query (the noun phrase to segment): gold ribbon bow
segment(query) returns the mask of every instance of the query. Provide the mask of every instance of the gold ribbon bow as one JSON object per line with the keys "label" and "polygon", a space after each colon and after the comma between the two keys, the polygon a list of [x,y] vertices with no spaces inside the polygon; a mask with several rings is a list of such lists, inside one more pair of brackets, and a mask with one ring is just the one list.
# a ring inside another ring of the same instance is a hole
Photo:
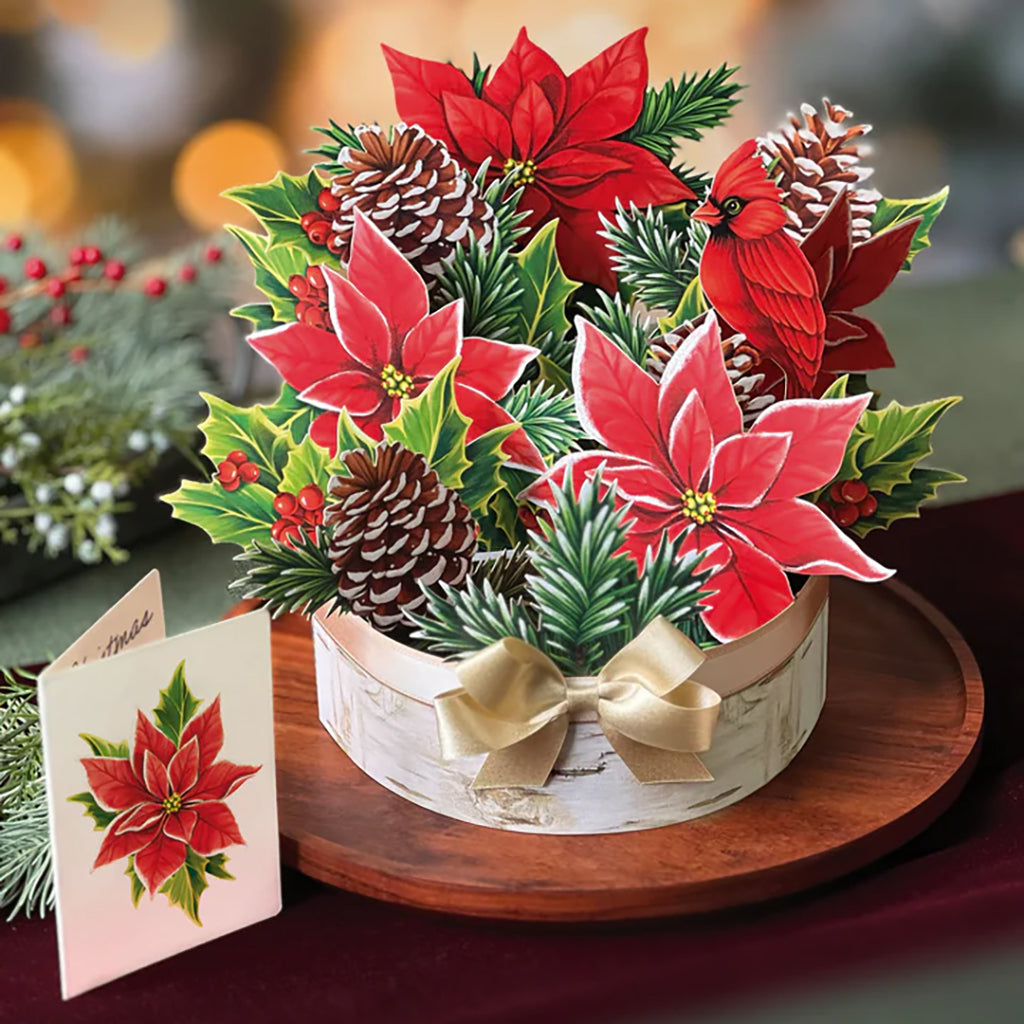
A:
{"label": "gold ribbon bow", "polygon": [[715,691],[689,678],[705,659],[701,649],[660,615],[605,664],[596,678],[567,679],[550,658],[526,642],[508,636],[461,662],[455,671],[462,687],[434,698],[442,755],[447,760],[484,753],[489,754],[473,783],[473,789],[544,785],[564,744],[570,720],[597,720],[612,746],[641,783],[710,781],[712,777],[696,754],[709,750],[721,700]]}

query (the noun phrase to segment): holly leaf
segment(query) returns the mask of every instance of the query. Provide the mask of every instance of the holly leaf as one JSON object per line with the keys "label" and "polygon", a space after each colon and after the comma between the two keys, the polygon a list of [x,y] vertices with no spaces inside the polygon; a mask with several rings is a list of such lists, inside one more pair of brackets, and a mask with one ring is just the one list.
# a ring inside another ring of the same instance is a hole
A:
{"label": "holly leaf", "polygon": [[891,199],[884,196],[878,203],[871,225],[871,231],[873,235],[915,218],[920,218],[920,222],[915,230],[909,251],[901,269],[910,270],[913,259],[920,251],[930,246],[930,229],[945,205],[949,191],[948,186],[933,195],[914,199]]}
{"label": "holly leaf", "polygon": [[542,227],[523,250],[515,256],[523,289],[517,316],[518,340],[525,344],[535,344],[548,336],[555,343],[562,339],[568,331],[570,325],[565,313],[566,303],[579,284],[565,275],[559,262],[555,243],[558,221],[552,220]]}
{"label": "holly leaf", "polygon": [[701,288],[699,276],[695,276],[687,286],[676,308],[669,316],[659,319],[659,326],[663,333],[668,333],[677,328],[688,320],[693,320],[709,308]]}
{"label": "holly leaf", "polygon": [[338,431],[338,453],[357,450],[371,451],[375,447],[376,441],[358,427],[352,418],[347,409],[342,409],[339,414]]}
{"label": "holly leaf", "polygon": [[[261,475],[260,482],[273,486],[279,483],[280,475],[293,447],[292,434],[286,427],[275,423],[268,414],[268,406],[237,407],[213,395],[201,393],[209,409],[208,417],[198,426],[207,439],[201,453],[215,465],[226,458],[232,450],[242,450],[251,462],[259,468]],[[251,485],[244,483],[237,493]]]}
{"label": "holly leaf", "polygon": [[159,702],[154,711],[154,721],[158,729],[178,747],[183,729],[196,713],[202,701],[195,698],[188,686],[185,676],[185,663],[183,659],[176,668],[168,686],[159,692]]}
{"label": "holly leaf", "polygon": [[84,805],[83,815],[94,819],[94,831],[105,831],[118,816],[118,812],[108,811],[100,806],[91,792],[86,791],[67,797],[68,802],[77,802]]}
{"label": "holly leaf", "polygon": [[267,420],[276,427],[288,432],[296,443],[301,442],[308,434],[311,425],[318,411],[307,404],[299,400],[297,390],[284,383],[278,397],[272,404],[261,407]]}
{"label": "holly leaf", "polygon": [[173,517],[200,527],[216,543],[235,543],[243,547],[252,540],[266,540],[271,527],[278,517],[273,508],[274,492],[259,484],[246,482],[233,492],[225,491],[219,483],[184,480],[178,490],[162,498],[173,507]]}
{"label": "holly leaf", "polygon": [[235,880],[235,876],[228,872],[225,865],[226,865],[228,858],[226,854],[222,852],[207,858],[205,868],[207,875],[226,880]]}
{"label": "holly leaf", "polygon": [[199,900],[202,893],[209,885],[206,876],[205,868],[206,860],[189,847],[187,851],[185,863],[159,888],[158,892],[167,896],[169,905],[179,906],[196,925],[203,926],[199,916]]}
{"label": "holly leaf", "polygon": [[[289,245],[270,249],[268,238],[240,227],[228,226],[227,230],[236,237],[246,251],[255,269],[255,285],[268,298],[275,321],[289,323],[295,321],[295,307],[297,300],[288,287],[288,281],[293,274],[304,275],[311,262],[307,253]],[[322,254],[317,259],[311,260],[315,263],[322,259]]]}
{"label": "holly leaf", "polygon": [[317,264],[329,257],[325,246],[317,246],[308,237],[301,225],[301,218],[306,213],[319,210],[318,197],[325,185],[313,169],[305,176],[292,176],[280,171],[271,181],[228,189],[223,193],[225,197],[237,202],[254,214],[268,233],[268,249],[273,250],[283,246],[288,246],[303,253],[307,263]]}
{"label": "holly leaf", "polygon": [[[883,410],[865,410],[855,430],[850,444],[856,443],[856,476],[863,479],[875,496],[891,494],[896,486],[910,483],[912,471],[917,463],[932,453],[931,437],[936,424],[945,412],[960,401],[960,397],[953,396],[911,406],[904,406],[894,401]],[[866,435],[862,441],[858,435]]]}
{"label": "holly leaf", "polygon": [[336,469],[331,467],[331,459],[328,451],[306,436],[299,445],[291,450],[288,460],[284,468],[278,490],[296,494],[305,486],[313,484],[325,489],[327,479]]}
{"label": "holly leaf", "polygon": [[537,356],[537,363],[540,379],[556,388],[560,392],[572,392],[572,383],[570,373],[543,353]]}
{"label": "holly leaf", "polygon": [[277,326],[277,322],[274,318],[274,306],[269,303],[253,303],[238,306],[230,310],[230,315],[240,319],[249,320],[253,325],[253,331],[269,330]]}
{"label": "holly leaf", "polygon": [[511,493],[504,487],[495,492],[485,508],[478,510],[475,514],[475,518],[480,528],[479,541],[488,550],[503,549],[525,541],[526,531],[519,517],[517,504]]}
{"label": "holly leaf", "polygon": [[516,424],[507,424],[495,428],[475,439],[466,446],[466,457],[469,464],[463,474],[459,490],[461,499],[472,512],[484,508],[489,500],[503,485],[501,469],[508,457],[502,450],[502,444],[518,428]]}
{"label": "holly leaf", "polygon": [[908,482],[894,486],[891,493],[877,495],[877,508],[871,516],[862,517],[849,528],[856,536],[864,537],[873,530],[887,528],[898,518],[920,518],[919,508],[925,501],[935,498],[938,485],[949,483],[964,482],[965,477],[952,471],[919,466],[910,472]]}
{"label": "holly leaf", "polygon": [[145,891],[145,886],[136,873],[134,864],[135,858],[134,854],[129,856],[126,869],[124,873],[130,879],[131,889],[131,899],[133,907],[137,908],[140,900]]}
{"label": "holly leaf", "polygon": [[88,745],[94,756],[120,758],[126,759],[130,756],[127,740],[116,743],[85,733],[78,734]]}
{"label": "holly leaf", "polygon": [[466,456],[466,435],[471,422],[459,409],[455,399],[454,380],[459,361],[458,356],[446,365],[419,395],[403,402],[399,416],[382,428],[387,441],[400,443],[410,450],[422,454],[446,486],[461,490],[463,474],[470,464]]}

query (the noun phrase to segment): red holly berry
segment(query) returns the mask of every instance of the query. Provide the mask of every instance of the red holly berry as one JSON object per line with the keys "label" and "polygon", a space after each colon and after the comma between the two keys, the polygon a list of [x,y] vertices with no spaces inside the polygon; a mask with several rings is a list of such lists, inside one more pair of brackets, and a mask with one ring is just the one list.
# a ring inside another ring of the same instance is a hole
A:
{"label": "red holly berry", "polygon": [[25,349],[31,349],[39,346],[41,342],[39,335],[33,332],[24,332],[19,337],[18,343],[20,348]]}
{"label": "red holly berry", "polygon": [[52,307],[49,313],[49,318],[52,323],[57,326],[66,326],[72,322],[72,313],[70,307],[64,304],[57,304]]}
{"label": "red holly berry", "polygon": [[840,488],[842,500],[848,503],[856,504],[863,500],[868,495],[868,488],[863,480],[848,480],[843,482]]}
{"label": "red holly berry", "polygon": [[280,519],[274,523],[271,529],[271,537],[278,542],[294,546],[292,542],[300,540],[302,531],[299,525],[292,521],[284,519]]}
{"label": "red holly berry", "polygon": [[840,504],[844,502],[841,492],[842,482],[840,481],[835,481],[830,487],[828,493],[833,502]]}
{"label": "red holly berry", "polygon": [[326,245],[328,239],[331,231],[331,227],[329,222],[325,220],[320,220],[311,226],[307,233],[311,242],[316,245]]}
{"label": "red holly berry", "polygon": [[297,499],[299,504],[303,509],[310,510],[316,510],[322,508],[324,503],[324,497],[321,488],[313,484],[304,487],[298,492]]}
{"label": "red holly berry", "polygon": [[46,265],[43,260],[38,257],[30,257],[25,261],[24,268],[25,276],[31,279],[41,279],[46,276],[47,272]]}
{"label": "red holly berry", "polygon": [[226,456],[227,460],[239,465],[249,461],[248,455],[243,450],[233,450]]}
{"label": "red holly berry", "polygon": [[126,269],[123,262],[115,260],[111,260],[106,263],[103,270],[104,276],[111,281],[119,281],[123,279]]}
{"label": "red holly berry", "polygon": [[322,215],[319,211],[313,210],[302,215],[300,219],[300,225],[303,231],[308,232],[312,226],[322,220]]}
{"label": "red holly berry", "polygon": [[5,241],[5,247],[11,251],[16,251],[21,249],[23,245],[23,237],[17,234],[10,234]]}
{"label": "red holly berry", "polygon": [[841,504],[834,509],[833,516],[835,522],[842,527],[850,527],[858,520],[859,514],[857,506],[850,504]]}
{"label": "red holly berry", "polygon": [[223,255],[223,251],[219,246],[211,245],[206,248],[204,255],[205,260],[210,263],[215,263],[221,260]]}
{"label": "red holly berry", "polygon": [[72,266],[78,266],[85,262],[85,251],[83,247],[74,247],[69,254],[69,261]]}
{"label": "red holly berry", "polygon": [[869,493],[858,505],[859,517],[864,518],[870,517],[876,512],[878,505],[877,499]]}
{"label": "red holly berry", "polygon": [[97,246],[85,246],[82,251],[82,262],[89,265],[94,265],[98,263],[102,260],[102,252]]}
{"label": "red holly berry", "polygon": [[341,204],[341,198],[334,195],[330,188],[326,187],[319,193],[317,202],[319,207],[322,211],[330,213],[339,209]]}
{"label": "red holly berry", "polygon": [[233,491],[238,488],[241,482],[239,478],[239,468],[237,464],[228,460],[224,460],[218,464],[216,478],[226,491]]}
{"label": "red holly berry", "polygon": [[0,308],[0,334],[5,334],[10,330],[11,324],[11,317],[9,312],[5,309]]}
{"label": "red holly berry", "polygon": [[145,282],[144,289],[144,293],[152,297],[160,297],[166,292],[166,282],[163,278],[154,277]]}
{"label": "red holly berry", "polygon": [[327,243],[327,247],[330,252],[335,255],[340,255],[344,249],[345,243],[344,239],[340,236],[333,233],[328,237]]}
{"label": "red holly berry", "polygon": [[51,278],[46,285],[46,290],[49,295],[54,298],[60,298],[65,294],[66,288],[65,283],[59,278]]}
{"label": "red holly berry", "polygon": [[237,471],[240,478],[244,481],[250,483],[256,482],[259,478],[260,474],[259,468],[253,462],[247,461],[240,464]]}
{"label": "red holly berry", "polygon": [[180,268],[178,274],[180,280],[186,283],[190,283],[196,280],[197,275],[197,271],[194,265],[190,263],[185,263]]}
{"label": "red holly berry", "polygon": [[90,349],[85,344],[78,344],[71,347],[68,354],[71,362],[76,363],[82,363],[90,356]]}
{"label": "red holly berry", "polygon": [[294,274],[289,278],[288,287],[293,294],[299,298],[303,298],[310,290],[310,285],[306,278],[299,274]]}
{"label": "red holly berry", "polygon": [[297,509],[297,500],[295,495],[289,492],[280,492],[275,497],[273,501],[273,508],[280,516],[285,517],[290,515]]}
{"label": "red holly berry", "polygon": [[320,266],[313,265],[308,268],[306,275],[307,279],[312,286],[318,290],[326,290],[326,279]]}

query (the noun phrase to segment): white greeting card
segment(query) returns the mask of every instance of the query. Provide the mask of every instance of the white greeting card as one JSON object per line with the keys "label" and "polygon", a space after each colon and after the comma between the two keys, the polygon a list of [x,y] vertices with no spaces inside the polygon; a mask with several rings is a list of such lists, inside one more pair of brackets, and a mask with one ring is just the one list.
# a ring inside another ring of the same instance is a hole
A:
{"label": "white greeting card", "polygon": [[151,573],[41,675],[39,697],[54,866],[62,990],[66,999],[149,964],[276,914],[281,906],[276,804],[269,617],[258,611],[166,639],[158,574]]}

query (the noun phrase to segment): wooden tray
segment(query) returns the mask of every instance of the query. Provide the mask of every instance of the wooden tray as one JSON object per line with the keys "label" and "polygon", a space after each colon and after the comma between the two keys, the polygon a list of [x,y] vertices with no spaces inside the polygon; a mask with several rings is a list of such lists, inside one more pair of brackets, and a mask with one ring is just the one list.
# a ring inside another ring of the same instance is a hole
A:
{"label": "wooden tray", "polygon": [[983,716],[983,687],[973,655],[952,625],[924,600],[899,583],[865,587],[840,578],[833,581],[828,696],[818,727],[791,766],[764,788],[740,803],[702,819],[654,830],[598,836],[550,836],[502,832],[458,822],[427,811],[377,785],[354,766],[318,722],[310,624],[294,615],[276,621],[273,632],[280,827],[283,861],[316,879],[374,897],[459,914],[534,920],[613,920],[702,912],[779,897],[839,877],[897,848],[932,822],[954,801],[972,767]]}

